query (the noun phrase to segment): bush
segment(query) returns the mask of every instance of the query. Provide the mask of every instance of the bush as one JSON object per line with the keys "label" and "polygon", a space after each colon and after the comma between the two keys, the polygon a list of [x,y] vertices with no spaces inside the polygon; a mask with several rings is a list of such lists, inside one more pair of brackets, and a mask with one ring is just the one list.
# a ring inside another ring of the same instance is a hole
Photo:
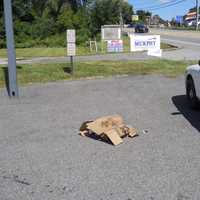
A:
{"label": "bush", "polygon": [[6,48],[6,43],[5,39],[0,39],[0,48]]}
{"label": "bush", "polygon": [[63,34],[58,34],[50,36],[41,41],[42,45],[48,47],[66,47],[66,33],[61,33]]}
{"label": "bush", "polygon": [[57,25],[54,21],[53,19],[49,18],[37,18],[34,23],[30,26],[31,28],[31,37],[35,39],[37,38],[44,39],[51,35],[56,33]]}
{"label": "bush", "polygon": [[90,35],[89,31],[85,29],[80,29],[82,30],[78,30],[76,34],[77,35],[76,42],[79,46],[79,44],[84,44],[90,39]]}

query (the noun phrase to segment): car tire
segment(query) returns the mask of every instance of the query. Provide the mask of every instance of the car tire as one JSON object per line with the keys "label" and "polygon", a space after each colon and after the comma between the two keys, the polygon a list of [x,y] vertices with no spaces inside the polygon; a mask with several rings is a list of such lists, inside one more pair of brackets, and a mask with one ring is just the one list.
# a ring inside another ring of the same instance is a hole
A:
{"label": "car tire", "polygon": [[198,98],[197,100],[196,92],[193,80],[194,79],[190,78],[187,80],[186,88],[186,92],[188,101],[191,108],[196,109],[199,105]]}

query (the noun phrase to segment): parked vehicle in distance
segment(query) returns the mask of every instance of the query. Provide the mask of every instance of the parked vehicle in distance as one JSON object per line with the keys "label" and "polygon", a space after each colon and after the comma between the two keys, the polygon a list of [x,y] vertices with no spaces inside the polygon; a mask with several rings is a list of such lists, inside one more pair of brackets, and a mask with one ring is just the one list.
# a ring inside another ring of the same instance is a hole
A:
{"label": "parked vehicle in distance", "polygon": [[126,27],[129,28],[135,28],[135,24],[130,24]]}
{"label": "parked vehicle in distance", "polygon": [[192,65],[187,67],[186,72],[186,80],[185,78],[186,92],[187,98],[189,102],[191,108],[197,108],[199,106],[200,98],[200,60],[199,63],[196,65]]}
{"label": "parked vehicle in distance", "polygon": [[135,32],[138,33],[145,33],[149,32],[149,30],[147,26],[143,24],[137,24],[135,27]]}

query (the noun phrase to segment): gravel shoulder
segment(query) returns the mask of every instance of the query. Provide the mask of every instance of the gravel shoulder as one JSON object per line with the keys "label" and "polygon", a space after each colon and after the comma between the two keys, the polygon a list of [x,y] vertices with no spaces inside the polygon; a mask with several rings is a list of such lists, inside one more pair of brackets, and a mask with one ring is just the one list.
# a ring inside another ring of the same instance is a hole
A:
{"label": "gravel shoulder", "polygon": [[[196,200],[200,199],[200,175],[199,171],[200,165],[200,126],[199,121],[200,113],[188,109],[184,92],[184,77],[171,79],[160,76],[135,76],[90,80],[66,81],[44,84],[36,84],[32,86],[21,88],[21,99],[8,100],[5,89],[0,91],[0,199],[19,200],[38,200],[71,199],[92,200],[96,199],[109,200],[161,200],[187,199]],[[87,138],[83,138],[78,135],[78,128],[83,121],[93,119],[100,116],[110,114],[121,114],[125,119],[126,123],[138,128],[140,136],[133,139],[125,139],[124,143],[119,146],[115,147],[105,143]],[[149,130],[147,134],[142,134],[143,129]]]}

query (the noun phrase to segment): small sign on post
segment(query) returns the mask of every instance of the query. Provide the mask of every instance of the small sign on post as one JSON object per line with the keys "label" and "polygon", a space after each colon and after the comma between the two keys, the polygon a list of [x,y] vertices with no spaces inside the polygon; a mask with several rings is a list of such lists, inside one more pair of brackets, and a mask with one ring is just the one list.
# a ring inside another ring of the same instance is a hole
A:
{"label": "small sign on post", "polygon": [[139,20],[139,16],[137,15],[132,15],[132,21],[138,21]]}
{"label": "small sign on post", "polygon": [[102,40],[121,40],[121,28],[119,27],[115,27],[111,28],[107,27],[102,27],[101,30],[101,36]]}
{"label": "small sign on post", "polygon": [[73,75],[74,70],[73,63],[73,56],[77,55],[76,54],[76,46],[75,41],[76,43],[75,30],[73,29],[68,29],[67,32],[67,55],[70,56],[71,68],[71,74]]}
{"label": "small sign on post", "polygon": [[102,48],[102,52],[103,50],[103,42],[107,41],[107,51],[110,52],[123,52],[123,41],[121,40],[122,32],[121,27],[119,26],[114,26],[116,25],[110,26],[106,26],[106,25],[101,27],[101,32]]}
{"label": "small sign on post", "polygon": [[110,52],[123,52],[123,40],[108,40],[107,43],[107,51]]}
{"label": "small sign on post", "polygon": [[67,52],[68,56],[75,56],[76,52],[76,47],[75,43],[67,43]]}

